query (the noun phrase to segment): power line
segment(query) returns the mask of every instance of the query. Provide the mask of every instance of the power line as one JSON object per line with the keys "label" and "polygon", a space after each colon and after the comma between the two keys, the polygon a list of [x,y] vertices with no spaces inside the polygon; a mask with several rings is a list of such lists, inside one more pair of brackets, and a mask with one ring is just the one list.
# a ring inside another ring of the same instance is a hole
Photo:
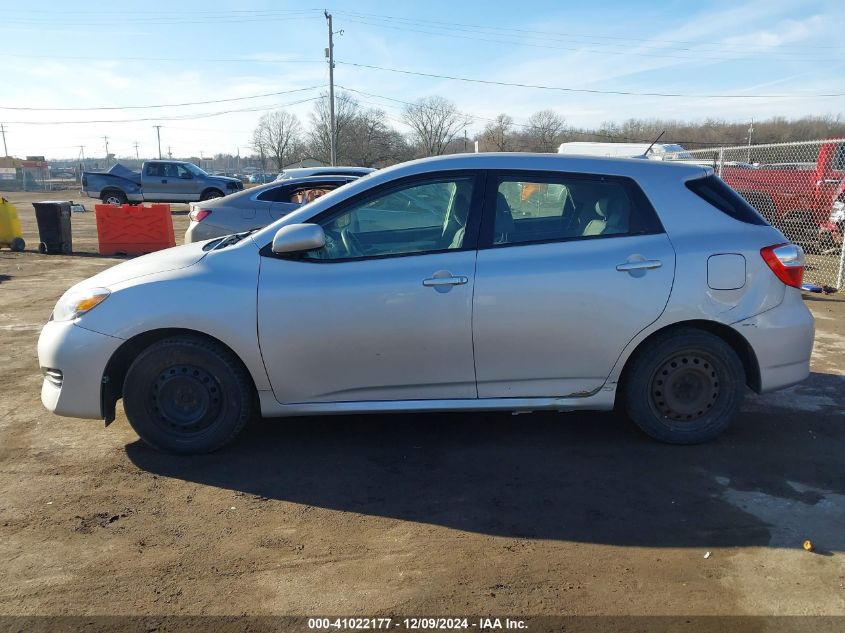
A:
{"label": "power line", "polygon": [[[256,14],[239,16],[219,15],[194,16],[187,14],[166,16],[131,17],[131,25],[154,25],[175,26],[189,24],[223,24],[277,21],[295,21],[312,20],[318,15],[310,10],[304,10],[297,13],[285,14],[269,13],[264,15]],[[116,14],[104,15],[100,14],[94,16],[78,19],[74,16],[67,17],[57,16],[59,19],[47,23],[62,26],[75,27],[98,26],[104,26],[116,24],[126,25],[126,16],[122,14]],[[20,26],[45,26],[45,19],[43,14],[38,17],[8,17],[4,18],[4,24]]]}
{"label": "power line", "polygon": [[[110,61],[166,61],[171,62],[184,61],[184,58],[164,57],[153,57],[139,56],[117,57],[109,55],[108,57],[100,56],[44,55],[11,53],[3,51],[3,56],[27,59],[73,60],[102,61],[106,59]],[[321,64],[325,62],[318,60],[290,59],[265,59],[245,57],[219,58],[209,58],[192,57],[192,61],[221,63],[223,62],[242,63],[290,64],[300,63],[309,64]]]}
{"label": "power line", "polygon": [[107,111],[120,110],[149,109],[173,107],[179,107],[241,101],[282,95],[311,90],[324,87],[322,85],[316,85],[303,88],[231,98],[223,99],[176,103],[145,105],[113,106],[85,107],[35,107],[13,106],[0,106],[0,110],[31,111]]}
{"label": "power line", "polygon": [[[712,50],[700,47],[694,48],[669,49],[665,47],[642,44],[637,47],[651,49],[657,52],[641,52],[623,44],[595,42],[570,42],[570,46],[565,46],[525,41],[526,36],[513,36],[506,33],[492,33],[442,26],[434,26],[384,22],[375,18],[365,19],[352,17],[345,20],[355,23],[422,34],[499,44],[504,44],[536,48],[598,54],[676,59],[694,61],[735,61],[745,59],[759,59],[759,52],[752,56],[748,53],[755,53],[754,47],[749,47],[739,50],[722,49]],[[781,57],[766,53],[766,60],[809,63],[830,62],[830,58],[812,58],[791,56]],[[586,46],[612,46],[622,50],[588,48]],[[670,54],[679,51],[689,51],[691,55],[682,55]],[[725,54],[730,56],[713,56],[713,52]],[[501,39],[504,37],[519,37],[523,39]],[[744,53],[744,56],[731,53]]]}
{"label": "power line", "polygon": [[578,93],[600,94],[624,96],[665,97],[670,98],[737,99],[808,98],[843,97],[845,93],[809,94],[695,94],[652,92],[643,92],[578,88],[488,80],[430,73],[351,62],[336,60],[337,64],[409,75],[426,77],[481,84]]}
{"label": "power line", "polygon": [[[705,56],[700,53],[693,55],[672,55],[672,51],[654,52],[638,52],[634,50],[605,50],[580,46],[563,46],[497,38],[483,37],[457,33],[423,29],[350,18],[346,18],[349,22],[415,33],[497,44],[504,44],[536,48],[584,53],[592,53],[606,55],[645,57],[664,59],[675,59],[693,61],[736,61],[740,59],[755,59],[759,57],[725,56],[720,57],[711,55]],[[829,59],[816,58],[778,57],[767,55],[767,59],[772,60],[809,63],[829,62]],[[706,53],[711,51],[701,51]]]}
{"label": "power line", "polygon": [[[566,135],[607,138],[611,140],[644,143],[649,143],[653,141],[653,138],[646,139],[630,137],[605,133],[597,131],[590,131],[576,130],[571,128],[564,131]],[[337,87],[347,91],[379,99],[383,99],[408,106],[414,105],[413,103],[390,97],[360,90],[337,84]],[[696,144],[701,145],[724,146],[723,142],[709,142],[697,141],[675,140],[678,144]],[[464,115],[474,120],[490,122],[495,124],[496,120],[491,118],[464,112]],[[533,125],[512,121],[511,126],[527,129],[532,129]],[[391,117],[386,117],[396,122],[405,124],[405,122]],[[384,104],[365,102],[380,107],[384,106]]]}
{"label": "power line", "polygon": [[299,100],[287,103],[266,105],[267,106],[255,106],[247,108],[235,109],[213,112],[173,116],[148,117],[131,119],[103,120],[68,121],[13,121],[9,123],[24,125],[70,125],[143,122],[152,121],[167,121],[190,120],[214,117],[233,113],[244,112],[258,112],[287,107],[313,101],[323,98],[319,96]]}
{"label": "power line", "polygon": [[[608,40],[623,42],[640,42],[657,48],[660,44],[680,44],[699,47],[703,43],[690,40],[680,40],[627,37],[591,34],[582,32],[574,33],[522,28],[472,24],[449,21],[425,19],[421,18],[410,18],[357,11],[339,10],[335,13],[367,19],[374,19],[404,23],[426,27],[459,30],[471,32],[486,31],[498,32],[502,34],[513,33],[535,37],[547,37],[555,39],[562,39],[578,38]],[[735,48],[747,51],[749,46],[745,44],[718,44],[718,49]],[[802,44],[800,49],[842,49],[842,46],[814,46]],[[696,48],[682,50],[700,50]],[[622,47],[627,44],[617,44]]]}

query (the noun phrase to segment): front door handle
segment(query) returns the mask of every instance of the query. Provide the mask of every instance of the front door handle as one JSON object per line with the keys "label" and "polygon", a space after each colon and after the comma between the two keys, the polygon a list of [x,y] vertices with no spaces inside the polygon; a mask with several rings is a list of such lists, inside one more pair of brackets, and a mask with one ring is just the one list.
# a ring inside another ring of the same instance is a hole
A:
{"label": "front door handle", "polygon": [[463,285],[469,282],[467,276],[453,276],[451,277],[435,277],[422,280],[423,286],[430,287],[450,286]]}
{"label": "front door handle", "polygon": [[627,272],[641,270],[650,270],[662,267],[662,262],[659,260],[643,260],[641,261],[630,261],[616,266],[616,270],[622,272]]}
{"label": "front door handle", "polygon": [[166,179],[162,179],[161,182],[163,184],[167,184],[168,181]]}

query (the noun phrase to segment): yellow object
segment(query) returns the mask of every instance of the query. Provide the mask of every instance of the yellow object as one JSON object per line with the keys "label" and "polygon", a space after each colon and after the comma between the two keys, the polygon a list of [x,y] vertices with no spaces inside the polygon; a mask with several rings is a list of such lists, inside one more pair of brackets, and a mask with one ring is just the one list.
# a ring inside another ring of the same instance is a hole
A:
{"label": "yellow object", "polygon": [[807,551],[813,552],[814,546],[811,540],[805,540],[803,544],[803,548]]}
{"label": "yellow object", "polygon": [[25,247],[25,243],[21,235],[21,229],[16,207],[10,203],[4,198],[0,198],[0,247],[8,247],[15,251],[22,251]]}

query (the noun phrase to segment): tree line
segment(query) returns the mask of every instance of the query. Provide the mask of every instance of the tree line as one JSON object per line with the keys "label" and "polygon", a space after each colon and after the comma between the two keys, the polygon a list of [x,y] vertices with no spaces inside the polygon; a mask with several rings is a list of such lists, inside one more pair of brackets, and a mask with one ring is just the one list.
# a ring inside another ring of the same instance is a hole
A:
{"label": "tree line", "polygon": [[[490,120],[480,120],[461,111],[453,102],[438,96],[426,97],[405,106],[394,122],[403,124],[411,131],[404,133],[397,130],[384,110],[363,106],[351,93],[341,92],[336,96],[335,112],[338,164],[371,167],[381,167],[419,157],[474,151],[476,141],[481,151],[555,152],[561,143],[569,141],[630,142],[651,142],[663,133],[660,143],[679,143],[689,150],[721,145],[742,145],[748,142],[751,122],[734,122],[713,118],[697,121],[646,119],[630,119],[620,122],[606,122],[594,129],[569,127],[563,116],[552,110],[541,110],[531,115],[524,124],[517,124],[510,115],[503,113]],[[305,124],[294,114],[284,110],[269,112],[261,117],[252,135],[251,148],[264,171],[278,170],[310,158],[326,164],[330,161],[330,116],[327,95],[315,102]],[[819,139],[845,136],[845,123],[840,116],[826,115],[790,119],[779,117],[753,122],[751,141],[755,144]]]}

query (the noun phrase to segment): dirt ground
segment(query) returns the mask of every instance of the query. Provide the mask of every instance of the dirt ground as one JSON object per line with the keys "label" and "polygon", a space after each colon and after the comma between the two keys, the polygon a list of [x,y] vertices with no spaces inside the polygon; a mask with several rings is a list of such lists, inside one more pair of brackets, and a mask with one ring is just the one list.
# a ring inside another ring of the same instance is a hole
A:
{"label": "dirt ground", "polygon": [[[623,419],[604,414],[462,415],[402,415],[269,420],[252,425],[233,446],[209,457],[179,458],[156,454],[140,443],[120,410],[114,424],[54,417],[41,407],[36,339],[57,298],[68,286],[121,260],[97,256],[93,213],[73,215],[75,256],[39,256],[32,201],[45,195],[6,194],[19,207],[28,252],[0,251],[0,558],[0,614],[593,614],[638,615],[845,614],[845,301],[834,297],[807,297],[818,324],[812,377],[802,385],[762,397],[750,395],[736,424],[719,441],[696,447],[669,447],[652,442]],[[176,236],[183,235],[188,218],[175,215]],[[815,554],[801,548],[805,538],[815,542]]]}

